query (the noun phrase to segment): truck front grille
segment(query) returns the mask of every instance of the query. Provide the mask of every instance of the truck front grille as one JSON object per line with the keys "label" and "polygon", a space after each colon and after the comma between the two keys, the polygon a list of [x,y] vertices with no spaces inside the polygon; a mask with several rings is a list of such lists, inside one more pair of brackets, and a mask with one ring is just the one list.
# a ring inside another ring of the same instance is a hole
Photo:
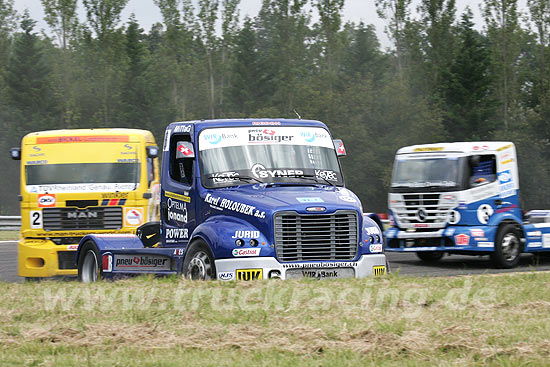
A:
{"label": "truck front grille", "polygon": [[94,230],[109,229],[116,230],[122,228],[122,207],[90,207],[86,209],[70,208],[43,208],[43,224],[44,230],[49,231],[78,230]]}
{"label": "truck front grille", "polygon": [[441,193],[425,193],[423,194],[403,194],[401,203],[393,207],[394,214],[399,225],[405,228],[428,226],[431,228],[442,228],[446,225],[450,211],[453,204],[444,204],[440,201]]}
{"label": "truck front grille", "polygon": [[275,246],[277,258],[283,262],[304,261],[339,260],[352,260],[356,257],[358,248],[358,220],[356,211],[342,211],[331,214],[299,214],[295,212],[279,212],[274,215]]}

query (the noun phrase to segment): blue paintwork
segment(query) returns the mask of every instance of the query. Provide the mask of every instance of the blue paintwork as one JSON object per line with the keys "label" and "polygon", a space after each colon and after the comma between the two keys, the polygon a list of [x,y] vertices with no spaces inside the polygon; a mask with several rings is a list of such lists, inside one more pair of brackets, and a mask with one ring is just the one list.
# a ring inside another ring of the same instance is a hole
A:
{"label": "blue paintwork", "polygon": [[[174,249],[181,249],[185,252],[189,244],[198,239],[204,240],[216,259],[233,258],[232,250],[237,248],[234,237],[237,231],[259,231],[258,237],[260,256],[275,257],[274,242],[273,216],[275,212],[285,210],[308,214],[306,208],[314,206],[326,207],[325,215],[340,210],[353,210],[357,212],[361,234],[359,251],[356,260],[362,255],[370,253],[370,233],[380,233],[380,245],[383,237],[375,221],[362,215],[362,206],[357,196],[343,186],[334,186],[305,181],[304,184],[279,184],[269,185],[254,183],[224,188],[210,189],[203,186],[199,172],[199,158],[194,161],[194,179],[192,185],[185,185],[171,178],[169,174],[170,160],[169,151],[164,150],[161,173],[161,248],[143,248],[138,238],[86,236],[81,243],[89,239],[96,242],[102,255],[109,252],[116,254],[167,254],[176,259],[179,271],[184,257],[174,255]],[[327,129],[326,125],[318,121],[274,119],[243,119],[241,120],[210,120],[172,123],[166,129],[172,134],[185,134],[193,144],[197,157],[199,151],[197,144],[199,133],[205,129],[216,127],[258,127],[252,123],[277,121],[282,126],[296,126],[319,127]],[[175,220],[166,220],[162,212],[164,207],[176,208],[174,202],[178,202],[179,209],[174,210],[179,214],[186,215],[186,223],[179,223]],[[229,208],[233,202],[248,205],[248,213],[242,213]],[[183,234],[182,230],[187,230],[187,237],[173,238],[173,233]],[[118,272],[114,271],[105,277],[115,276]],[[251,248],[247,240],[244,248]],[[176,199],[175,194],[180,195],[180,199]],[[165,138],[165,145],[170,141]]]}

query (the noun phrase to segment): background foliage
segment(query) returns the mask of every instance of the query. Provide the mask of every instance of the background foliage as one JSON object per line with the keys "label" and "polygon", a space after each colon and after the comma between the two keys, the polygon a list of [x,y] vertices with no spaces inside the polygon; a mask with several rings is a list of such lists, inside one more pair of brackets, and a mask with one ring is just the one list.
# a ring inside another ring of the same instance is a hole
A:
{"label": "background foliage", "polygon": [[[3,131],[0,140],[4,173],[0,177],[0,214],[18,213],[18,164],[9,160],[8,148],[20,145],[20,139],[28,132],[48,129],[102,127],[132,127],[150,129],[160,142],[165,126],[171,121],[212,118],[257,117],[296,117],[295,110],[304,118],[321,120],[328,124],[334,135],[345,140],[349,156],[342,161],[348,186],[360,196],[366,211],[384,212],[394,152],[403,145],[444,141],[513,140],[518,146],[523,207],[529,209],[550,207],[549,145],[550,125],[550,8],[547,0],[530,0],[524,14],[518,9],[517,0],[483,0],[483,24],[476,28],[470,8],[458,15],[454,0],[420,0],[416,9],[409,0],[376,0],[378,15],[386,21],[386,31],[394,46],[383,51],[372,25],[342,22],[343,0],[263,0],[261,10],[254,18],[239,16],[239,0],[154,0],[163,18],[146,33],[134,17],[120,19],[127,0],[40,0],[50,32],[40,33],[28,13],[18,14],[13,7],[13,0],[0,0],[0,122]],[[79,21],[79,11],[87,15],[84,21]]]}

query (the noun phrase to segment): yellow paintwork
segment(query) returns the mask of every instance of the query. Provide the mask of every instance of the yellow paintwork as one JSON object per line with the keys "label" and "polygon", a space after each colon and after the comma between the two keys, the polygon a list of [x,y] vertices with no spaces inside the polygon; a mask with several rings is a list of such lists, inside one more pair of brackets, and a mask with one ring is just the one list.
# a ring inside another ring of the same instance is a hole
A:
{"label": "yellow paintwork", "polygon": [[[75,251],[78,241],[73,241],[69,244],[57,245],[47,238],[75,237],[79,238],[91,233],[134,233],[138,226],[150,220],[159,220],[159,199],[160,191],[158,158],[154,160],[155,179],[149,185],[148,176],[146,146],[156,146],[153,135],[149,131],[134,129],[79,129],[77,130],[58,130],[30,133],[23,138],[21,146],[21,174],[20,178],[21,206],[21,236],[18,246],[18,274],[23,277],[48,277],[58,275],[76,275],[77,269],[59,269],[58,258],[58,251]],[[26,175],[25,166],[33,164],[43,164],[119,162],[127,159],[138,160],[140,164],[140,184],[135,190],[119,191],[101,191],[101,187],[90,185],[76,185],[71,189],[54,185],[45,185],[39,188],[26,185]],[[78,230],[46,231],[41,228],[31,228],[32,214],[43,209],[38,203],[39,196],[43,196],[46,192],[51,195],[52,191],[39,191],[43,189],[54,190],[55,202],[54,207],[64,208],[67,200],[97,200],[99,207],[105,199],[113,199],[113,206],[123,206],[123,227],[119,230]],[[132,210],[143,215],[139,222],[128,220],[126,214]],[[150,193],[153,199],[143,199],[143,193]],[[94,191],[86,190],[86,187],[95,187]],[[120,205],[120,199],[125,199],[124,205]]]}

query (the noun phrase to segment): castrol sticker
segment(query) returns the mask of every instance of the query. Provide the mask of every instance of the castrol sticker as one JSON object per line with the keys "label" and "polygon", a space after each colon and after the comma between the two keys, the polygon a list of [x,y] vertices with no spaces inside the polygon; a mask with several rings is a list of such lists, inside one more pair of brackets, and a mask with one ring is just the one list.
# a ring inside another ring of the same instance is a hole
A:
{"label": "castrol sticker", "polygon": [[144,212],[143,208],[124,208],[124,226],[135,227],[139,226],[139,225],[143,224],[144,218]]}
{"label": "castrol sticker", "polygon": [[37,198],[38,206],[43,208],[46,207],[55,207],[56,205],[56,195],[54,194],[39,194]]}
{"label": "castrol sticker", "polygon": [[244,248],[240,249],[233,249],[232,254],[235,257],[256,256],[259,256],[261,249],[259,248]]}

